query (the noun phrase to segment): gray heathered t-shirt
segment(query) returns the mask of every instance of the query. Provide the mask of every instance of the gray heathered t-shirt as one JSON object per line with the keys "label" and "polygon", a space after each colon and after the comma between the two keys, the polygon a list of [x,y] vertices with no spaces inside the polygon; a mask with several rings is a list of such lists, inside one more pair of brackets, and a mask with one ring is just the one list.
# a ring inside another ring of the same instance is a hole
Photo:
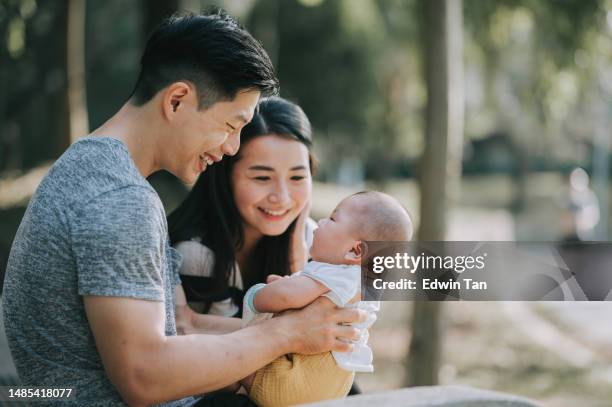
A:
{"label": "gray heathered t-shirt", "polygon": [[[25,386],[76,387],[77,405],[124,405],[120,397],[106,375],[86,317],[82,296],[88,295],[128,297],[165,303],[166,315],[165,330],[167,336],[176,335],[173,286],[180,283],[178,275],[180,255],[168,245],[166,219],[162,204],[156,192],[138,171],[123,142],[109,137],[87,137],[74,144],[57,160],[43,180],[32,198],[16,235],[9,258],[3,293],[4,321],[11,351],[20,377]],[[165,405],[191,405],[195,399],[188,398]]]}

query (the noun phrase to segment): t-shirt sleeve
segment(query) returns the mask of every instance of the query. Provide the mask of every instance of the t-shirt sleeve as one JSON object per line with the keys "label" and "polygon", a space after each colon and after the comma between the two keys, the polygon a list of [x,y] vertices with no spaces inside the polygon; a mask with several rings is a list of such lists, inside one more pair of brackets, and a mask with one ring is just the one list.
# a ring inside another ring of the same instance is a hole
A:
{"label": "t-shirt sleeve", "polygon": [[183,257],[181,252],[170,246],[169,241],[167,246],[171,263],[171,267],[170,267],[172,279],[172,286],[180,285],[181,281],[179,271],[183,262]]}
{"label": "t-shirt sleeve", "polygon": [[355,296],[359,291],[361,274],[359,266],[345,266],[316,262],[309,262],[301,274],[309,277],[319,282],[331,290],[325,294],[335,305],[342,307],[346,306]]}
{"label": "t-shirt sleeve", "polygon": [[117,296],[159,301],[164,301],[163,278],[163,266],[166,238],[163,207],[154,192],[140,186],[131,186],[108,192],[94,199],[75,213],[71,225],[74,255],[76,260],[78,291],[80,295]]}

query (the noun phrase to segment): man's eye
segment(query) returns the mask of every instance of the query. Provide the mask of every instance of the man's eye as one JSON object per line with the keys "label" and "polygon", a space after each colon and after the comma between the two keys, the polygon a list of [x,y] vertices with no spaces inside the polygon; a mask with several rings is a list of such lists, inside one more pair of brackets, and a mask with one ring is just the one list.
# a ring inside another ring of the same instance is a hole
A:
{"label": "man's eye", "polygon": [[229,123],[226,123],[229,128],[232,132],[236,130],[236,128]]}

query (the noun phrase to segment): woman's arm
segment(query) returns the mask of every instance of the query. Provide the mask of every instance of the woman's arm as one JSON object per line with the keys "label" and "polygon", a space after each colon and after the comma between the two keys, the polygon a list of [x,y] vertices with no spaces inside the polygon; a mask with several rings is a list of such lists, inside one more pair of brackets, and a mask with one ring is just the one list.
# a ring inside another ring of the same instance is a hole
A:
{"label": "woman's arm", "polygon": [[314,301],[315,299],[329,291],[329,288],[309,277],[300,275],[297,275],[286,278],[278,279],[257,291],[253,300],[253,305],[258,312],[275,313],[290,309],[297,309],[302,308]]}
{"label": "woman's arm", "polygon": [[241,323],[240,319],[213,315],[199,314],[195,312],[188,306],[182,285],[175,286],[175,313],[177,333],[183,335],[200,333],[213,334],[223,334],[233,332],[241,328]]}

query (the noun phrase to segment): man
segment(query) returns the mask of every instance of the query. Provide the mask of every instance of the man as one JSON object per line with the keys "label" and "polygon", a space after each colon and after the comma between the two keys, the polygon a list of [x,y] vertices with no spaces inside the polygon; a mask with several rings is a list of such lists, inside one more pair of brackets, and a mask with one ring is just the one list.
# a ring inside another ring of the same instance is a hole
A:
{"label": "man", "polygon": [[[180,260],[167,243],[167,227],[161,200],[144,178],[162,168],[191,184],[206,167],[238,150],[240,129],[250,121],[260,95],[274,93],[278,87],[271,63],[261,45],[226,15],[174,17],[159,27],[150,38],[141,61],[141,72],[131,99],[105,124],[69,148],[53,166],[33,196],[15,238],[8,263],[4,295],[4,317],[9,344],[21,379],[26,386],[75,387],[78,405],[155,404],[190,405],[198,400],[186,396],[206,393],[234,383],[283,354],[350,350],[351,346],[337,338],[353,340],[358,336],[356,329],[338,324],[364,319],[357,311],[337,310],[323,299],[298,312],[270,320],[265,324],[221,335],[196,334],[176,336],[173,289],[178,282],[177,265]],[[213,405],[215,398],[203,398],[198,405]],[[215,332],[233,331],[228,326]],[[230,403],[249,401],[235,399]]]}

